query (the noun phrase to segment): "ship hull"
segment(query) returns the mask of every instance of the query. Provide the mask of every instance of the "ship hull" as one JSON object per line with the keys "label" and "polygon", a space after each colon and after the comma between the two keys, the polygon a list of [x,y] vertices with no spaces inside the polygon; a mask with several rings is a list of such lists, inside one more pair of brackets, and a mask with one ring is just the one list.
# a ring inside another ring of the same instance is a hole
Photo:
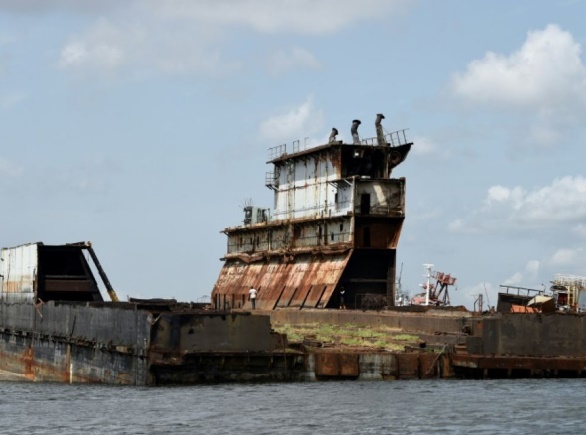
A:
{"label": "ship hull", "polygon": [[0,302],[0,371],[33,381],[43,381],[73,383],[101,383],[123,385],[189,384],[209,381],[286,380],[295,373],[296,355],[283,353],[287,339],[271,331],[269,316],[252,316],[248,313],[225,313],[194,310],[184,306],[160,305],[149,307],[131,303],[68,303],[50,302],[39,307],[32,304]]}

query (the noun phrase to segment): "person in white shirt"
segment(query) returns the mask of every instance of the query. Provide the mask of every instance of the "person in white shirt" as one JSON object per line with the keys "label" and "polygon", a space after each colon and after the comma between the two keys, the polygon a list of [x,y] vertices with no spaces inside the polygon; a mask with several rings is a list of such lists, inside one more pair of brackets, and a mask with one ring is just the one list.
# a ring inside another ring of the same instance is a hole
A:
{"label": "person in white shirt", "polygon": [[251,303],[251,306],[253,310],[255,309],[255,305],[257,293],[257,290],[253,287],[251,286],[249,290],[249,299]]}

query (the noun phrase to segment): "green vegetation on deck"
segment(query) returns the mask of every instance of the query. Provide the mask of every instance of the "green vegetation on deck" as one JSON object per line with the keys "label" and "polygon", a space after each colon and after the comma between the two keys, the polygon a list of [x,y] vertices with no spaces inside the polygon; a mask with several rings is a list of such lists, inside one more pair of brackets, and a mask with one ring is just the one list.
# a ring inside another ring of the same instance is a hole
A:
{"label": "green vegetation on deck", "polygon": [[329,347],[360,350],[403,351],[406,346],[417,346],[419,342],[419,336],[404,333],[399,329],[384,327],[368,327],[351,324],[334,325],[326,324],[309,324],[297,325],[274,323],[272,328],[277,332],[286,334],[288,339],[289,343],[300,343],[306,341],[321,343],[325,347]]}

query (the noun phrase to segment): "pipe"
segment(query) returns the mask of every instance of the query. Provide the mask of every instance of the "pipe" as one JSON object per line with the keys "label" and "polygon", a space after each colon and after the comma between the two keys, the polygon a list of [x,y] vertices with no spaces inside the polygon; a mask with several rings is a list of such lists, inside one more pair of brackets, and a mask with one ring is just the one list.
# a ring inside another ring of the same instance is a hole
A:
{"label": "pipe", "polygon": [[361,144],[360,139],[358,133],[358,128],[361,123],[361,121],[356,119],[352,121],[351,132],[353,140],[353,144]]}
{"label": "pipe", "polygon": [[336,128],[332,128],[332,131],[329,137],[329,143],[334,143],[336,141],[336,137],[338,134],[338,130]]}
{"label": "pipe", "polygon": [[377,141],[379,146],[387,145],[386,144],[386,142],[384,138],[384,132],[381,123],[382,119],[385,119],[384,115],[380,113],[376,115],[375,126],[377,137]]}

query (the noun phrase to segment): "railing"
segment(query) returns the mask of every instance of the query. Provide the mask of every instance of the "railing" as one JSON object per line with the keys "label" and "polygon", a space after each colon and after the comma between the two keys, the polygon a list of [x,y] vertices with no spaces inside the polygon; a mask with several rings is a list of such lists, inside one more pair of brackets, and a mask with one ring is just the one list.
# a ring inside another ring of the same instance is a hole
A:
{"label": "railing", "polygon": [[[403,129],[401,130],[395,131],[384,135],[385,141],[393,147],[409,143],[406,137],[406,131],[409,129]],[[366,138],[361,140],[361,144],[366,145],[377,145],[378,141],[377,137]]]}
{"label": "railing", "polygon": [[293,147],[293,153],[297,153],[297,152],[301,151],[300,146],[300,140],[295,140],[292,145]]}
{"label": "railing", "polygon": [[277,185],[277,180],[273,171],[271,171],[265,173],[265,186],[272,189],[276,187]]}
{"label": "railing", "polygon": [[[392,147],[403,145],[408,143],[406,136],[406,131],[409,129],[402,129],[384,135],[385,142],[389,144]],[[268,160],[270,161],[281,157],[287,154],[287,144],[282,144],[268,149]],[[377,137],[371,137],[369,138],[361,139],[361,145],[378,145],[378,141]],[[300,140],[295,140],[292,144],[292,152],[295,153],[302,151]],[[309,137],[304,139],[303,149],[307,149]]]}
{"label": "railing", "polygon": [[499,286],[502,290],[503,288],[507,294],[515,294],[519,296],[532,296],[536,294],[543,294],[545,290],[541,290],[521,287],[506,285],[501,285]]}
{"label": "railing", "polygon": [[385,135],[385,139],[392,145],[390,146],[397,146],[407,144],[408,142],[406,138],[406,134],[405,132],[409,129],[402,129]]}
{"label": "railing", "polygon": [[287,146],[286,144],[283,144],[276,146],[268,149],[268,160],[273,160],[282,156],[286,154],[287,152]]}

